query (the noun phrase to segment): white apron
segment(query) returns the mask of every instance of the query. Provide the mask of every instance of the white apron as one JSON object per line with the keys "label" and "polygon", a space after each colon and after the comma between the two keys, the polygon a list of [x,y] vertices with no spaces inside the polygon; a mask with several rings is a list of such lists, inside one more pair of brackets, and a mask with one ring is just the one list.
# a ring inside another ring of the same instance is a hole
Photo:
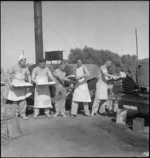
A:
{"label": "white apron", "polygon": [[[43,86],[36,86],[35,88],[34,103],[34,108],[52,108],[50,93],[49,86],[45,85],[41,85]],[[48,77],[46,74],[42,76],[38,75],[37,75],[35,79],[38,83],[39,82],[43,81],[43,83],[46,82],[48,82]]]}
{"label": "white apron", "polygon": [[[89,90],[86,79],[85,78],[81,78],[83,79],[78,80],[75,86],[75,88],[73,96],[73,101],[80,102],[91,102],[91,100]],[[84,71],[82,66],[76,69],[76,76],[78,77],[84,75]]]}
{"label": "white apron", "polygon": [[107,79],[106,81],[107,77],[105,77],[103,73],[107,73],[107,68],[105,66],[101,66],[100,69],[100,73],[98,81],[96,84],[96,95],[97,99],[103,100],[107,100],[108,98],[108,90]]}
{"label": "white apron", "polygon": [[[28,89],[25,87],[12,87],[11,89],[10,87],[8,94],[7,99],[13,101],[20,101],[25,99],[31,95],[32,93],[26,90]],[[12,84],[13,82],[18,83],[25,83],[25,78],[24,73],[16,72],[14,79],[12,79]]]}

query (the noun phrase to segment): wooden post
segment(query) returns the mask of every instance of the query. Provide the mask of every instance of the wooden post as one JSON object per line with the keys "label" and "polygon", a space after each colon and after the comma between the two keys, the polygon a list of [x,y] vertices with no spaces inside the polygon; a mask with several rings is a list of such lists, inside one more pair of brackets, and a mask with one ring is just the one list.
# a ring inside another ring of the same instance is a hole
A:
{"label": "wooden post", "polygon": [[35,32],[35,44],[36,60],[36,64],[37,64],[39,59],[42,58],[43,58],[43,38],[42,23],[42,2],[40,1],[34,1],[34,16]]}

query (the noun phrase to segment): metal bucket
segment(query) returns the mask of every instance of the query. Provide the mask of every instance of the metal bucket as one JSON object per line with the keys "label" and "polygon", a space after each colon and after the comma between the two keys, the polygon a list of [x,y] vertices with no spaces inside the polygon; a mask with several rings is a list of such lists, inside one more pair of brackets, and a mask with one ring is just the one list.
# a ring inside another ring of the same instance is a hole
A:
{"label": "metal bucket", "polygon": [[143,133],[144,129],[144,125],[145,121],[144,118],[137,118],[133,119],[133,131],[140,132],[142,131]]}

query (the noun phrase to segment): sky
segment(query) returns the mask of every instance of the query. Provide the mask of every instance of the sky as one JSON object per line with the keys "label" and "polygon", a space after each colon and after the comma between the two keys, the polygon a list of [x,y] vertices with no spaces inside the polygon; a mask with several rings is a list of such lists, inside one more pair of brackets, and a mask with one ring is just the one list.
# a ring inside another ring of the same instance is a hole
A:
{"label": "sky", "polygon": [[[138,58],[141,59],[149,57],[149,1],[93,1],[70,1],[42,1],[43,47],[43,51],[64,50],[64,59],[67,59],[70,52],[70,49],[78,47],[79,48],[83,48],[86,46],[91,47],[98,50],[103,49],[111,50],[111,51],[120,55],[120,56],[125,54],[136,55],[135,27],[137,29],[138,45],[138,51],[139,53]],[[35,63],[35,45],[34,22],[34,10],[32,1],[1,1],[1,66],[6,70],[13,65],[17,63],[18,58],[23,52],[27,58],[27,63]]]}

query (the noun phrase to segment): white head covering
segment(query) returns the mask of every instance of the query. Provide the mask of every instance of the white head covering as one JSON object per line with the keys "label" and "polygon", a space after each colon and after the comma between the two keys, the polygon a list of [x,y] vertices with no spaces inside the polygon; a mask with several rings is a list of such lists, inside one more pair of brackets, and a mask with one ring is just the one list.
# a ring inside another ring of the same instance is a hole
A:
{"label": "white head covering", "polygon": [[25,58],[23,54],[19,56],[18,61],[19,62],[24,59],[26,59],[26,56]]}

